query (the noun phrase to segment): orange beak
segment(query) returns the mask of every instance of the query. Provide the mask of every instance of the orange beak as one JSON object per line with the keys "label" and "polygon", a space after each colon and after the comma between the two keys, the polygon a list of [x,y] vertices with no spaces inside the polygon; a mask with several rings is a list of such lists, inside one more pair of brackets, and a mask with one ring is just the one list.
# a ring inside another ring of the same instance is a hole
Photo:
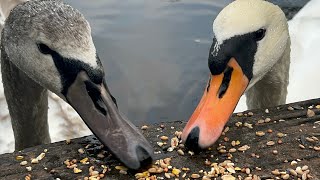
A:
{"label": "orange beak", "polygon": [[235,59],[231,58],[227,66],[226,70],[222,73],[218,75],[211,75],[208,86],[205,90],[202,98],[196,109],[189,120],[183,131],[182,135],[182,139],[186,144],[186,146],[192,149],[199,148],[203,149],[208,147],[214,144],[221,134],[224,127],[227,122],[232,114],[240,98],[244,92],[248,85],[249,81],[247,77],[244,74],[241,68]]}

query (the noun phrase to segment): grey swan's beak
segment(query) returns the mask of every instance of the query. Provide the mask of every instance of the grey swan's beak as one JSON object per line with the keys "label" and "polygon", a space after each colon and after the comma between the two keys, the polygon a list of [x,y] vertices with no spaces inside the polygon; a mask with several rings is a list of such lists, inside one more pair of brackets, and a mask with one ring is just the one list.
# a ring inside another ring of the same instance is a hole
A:
{"label": "grey swan's beak", "polygon": [[101,84],[96,84],[92,82],[85,71],[80,71],[74,81],[68,89],[65,96],[67,101],[78,113],[87,125],[100,141],[118,158],[128,167],[132,169],[139,169],[141,166],[152,162],[153,153],[153,149],[152,147],[138,129],[120,113],[112,96],[109,91],[105,82]]}

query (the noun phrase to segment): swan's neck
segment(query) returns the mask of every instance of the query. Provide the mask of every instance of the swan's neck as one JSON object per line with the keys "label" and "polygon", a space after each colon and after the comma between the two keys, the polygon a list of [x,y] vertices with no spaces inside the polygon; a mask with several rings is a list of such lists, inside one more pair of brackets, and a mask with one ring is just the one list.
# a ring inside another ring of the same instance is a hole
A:
{"label": "swan's neck", "polygon": [[264,108],[269,107],[276,106],[281,104],[285,104],[286,100],[287,92],[287,87],[289,83],[289,78],[290,56],[290,39],[289,37],[286,48],[282,56],[279,60],[264,77],[248,90],[246,92],[247,103],[248,109]]}
{"label": "swan's neck", "polygon": [[26,75],[25,73],[18,69],[15,65],[11,63],[2,45],[1,48],[1,68],[4,90],[5,95],[7,102],[12,123],[15,139],[15,150],[21,150],[21,148],[29,147],[45,143],[50,143],[49,129],[47,120],[48,102],[47,90],[45,89]]}

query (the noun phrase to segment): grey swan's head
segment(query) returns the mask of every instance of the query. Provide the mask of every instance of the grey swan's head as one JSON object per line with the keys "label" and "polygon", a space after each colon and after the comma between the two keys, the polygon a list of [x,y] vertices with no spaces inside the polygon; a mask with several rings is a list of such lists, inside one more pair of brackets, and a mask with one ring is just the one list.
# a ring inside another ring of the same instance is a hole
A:
{"label": "grey swan's head", "polygon": [[59,0],[36,0],[21,4],[14,8],[7,19],[2,34],[2,57],[6,58],[26,74],[33,80],[61,97],[73,107],[96,136],[106,147],[128,167],[134,169],[140,168],[143,162],[152,160],[153,150],[151,146],[137,128],[120,113],[117,107],[115,99],[111,95],[105,82],[105,74],[103,68],[96,51],[91,35],[91,29],[89,24],[82,14],[77,10]]}
{"label": "grey swan's head", "polygon": [[188,147],[203,149],[208,147],[214,144],[221,134],[224,126],[232,114],[240,98],[246,90],[249,90],[257,82],[263,78],[282,57],[290,43],[287,20],[282,10],[277,6],[269,2],[261,0],[235,0],[223,9],[218,15],[213,23],[213,32],[214,36],[212,45],[209,52],[208,65],[211,73],[209,81],[202,98],[183,131],[182,139]]}

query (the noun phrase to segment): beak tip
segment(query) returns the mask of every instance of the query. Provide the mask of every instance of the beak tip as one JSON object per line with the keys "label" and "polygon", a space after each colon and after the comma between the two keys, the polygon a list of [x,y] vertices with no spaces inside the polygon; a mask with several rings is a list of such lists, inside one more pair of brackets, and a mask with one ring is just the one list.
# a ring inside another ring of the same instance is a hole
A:
{"label": "beak tip", "polygon": [[199,145],[199,139],[200,129],[197,125],[196,127],[192,129],[190,133],[188,135],[185,141],[185,144],[187,148],[193,150],[195,152],[199,152],[201,149]]}

